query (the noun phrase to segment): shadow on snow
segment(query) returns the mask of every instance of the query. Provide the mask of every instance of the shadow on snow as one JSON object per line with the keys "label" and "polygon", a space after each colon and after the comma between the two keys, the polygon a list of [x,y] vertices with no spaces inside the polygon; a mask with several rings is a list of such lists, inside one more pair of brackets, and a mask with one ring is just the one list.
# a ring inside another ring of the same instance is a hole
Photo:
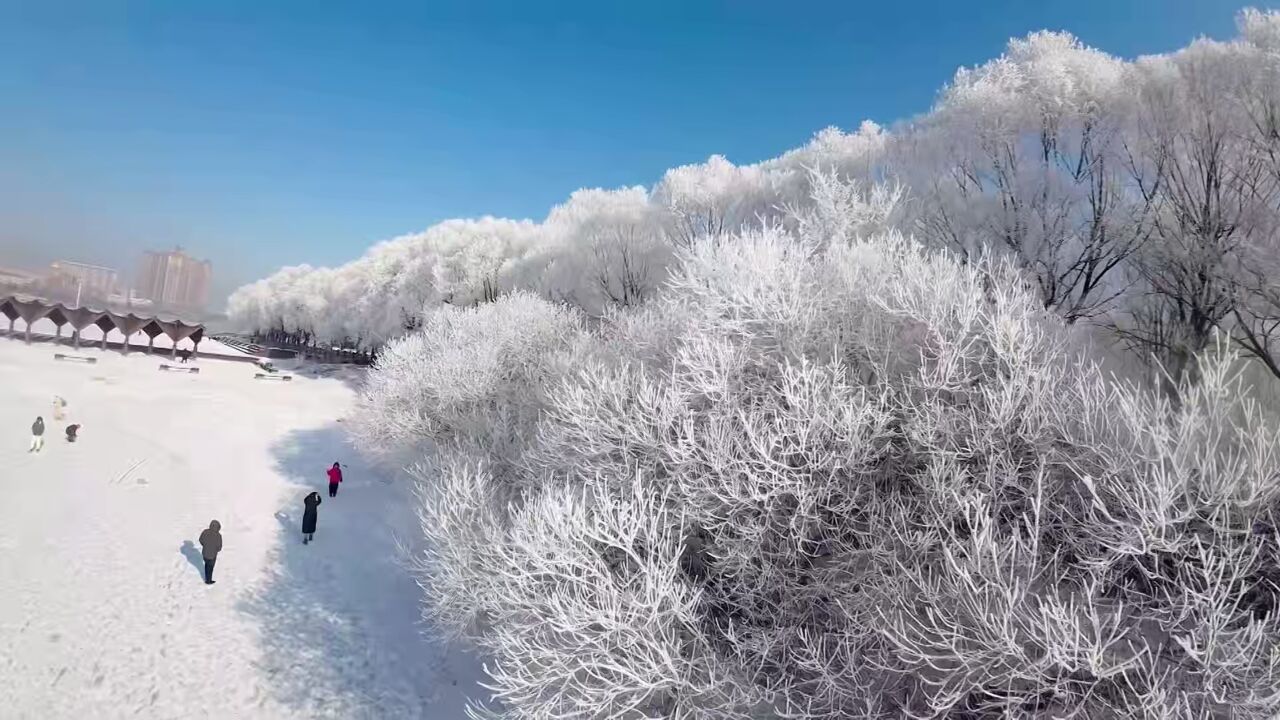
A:
{"label": "shadow on snow", "polygon": [[[294,484],[292,490],[275,514],[281,533],[274,577],[241,607],[260,627],[264,670],[280,702],[302,711],[305,716],[357,720],[368,718],[461,718],[467,694],[488,695],[473,682],[481,675],[478,663],[465,652],[424,637],[419,608],[422,592],[405,568],[395,540],[408,541],[417,535],[408,482],[386,482],[347,445],[339,425],[292,433],[272,449],[277,468]],[[302,499],[314,489],[322,495],[314,541],[301,544]],[[335,460],[343,462],[345,479],[336,498],[327,497],[325,471]]]}
{"label": "shadow on snow", "polygon": [[204,563],[202,551],[190,540],[185,540],[180,547],[179,551],[196,570],[201,580],[204,580]]}

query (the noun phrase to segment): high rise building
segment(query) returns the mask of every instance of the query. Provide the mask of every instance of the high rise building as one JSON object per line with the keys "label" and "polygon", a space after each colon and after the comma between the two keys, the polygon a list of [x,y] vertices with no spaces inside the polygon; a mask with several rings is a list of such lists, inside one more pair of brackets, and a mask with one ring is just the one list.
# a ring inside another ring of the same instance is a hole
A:
{"label": "high rise building", "polygon": [[61,260],[51,263],[49,273],[45,283],[49,286],[80,294],[82,299],[103,300],[116,291],[119,283],[118,272],[111,268],[70,261]]}
{"label": "high rise building", "polygon": [[172,251],[146,251],[139,273],[135,289],[138,294],[153,301],[156,307],[180,310],[203,311],[207,304],[212,272],[210,261],[193,258],[184,253],[180,247]]}

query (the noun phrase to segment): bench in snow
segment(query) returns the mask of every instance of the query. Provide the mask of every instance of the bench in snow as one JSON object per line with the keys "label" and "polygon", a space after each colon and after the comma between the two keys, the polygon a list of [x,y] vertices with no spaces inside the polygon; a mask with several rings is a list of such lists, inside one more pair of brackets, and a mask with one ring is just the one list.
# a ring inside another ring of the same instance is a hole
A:
{"label": "bench in snow", "polygon": [[291,381],[293,376],[285,375],[270,375],[262,373],[255,373],[255,379],[277,380],[282,381]]}
{"label": "bench in snow", "polygon": [[93,357],[55,353],[53,357],[56,360],[82,362],[95,365],[99,358]]}
{"label": "bench in snow", "polygon": [[189,367],[177,366],[161,363],[158,368],[162,371],[174,371],[192,373],[200,373],[200,367]]}

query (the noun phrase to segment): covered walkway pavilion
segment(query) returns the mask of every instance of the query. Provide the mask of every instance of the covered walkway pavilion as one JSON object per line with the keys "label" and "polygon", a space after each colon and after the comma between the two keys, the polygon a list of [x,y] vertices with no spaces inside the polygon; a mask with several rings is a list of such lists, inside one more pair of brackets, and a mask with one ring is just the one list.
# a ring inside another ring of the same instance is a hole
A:
{"label": "covered walkway pavilion", "polygon": [[39,321],[50,321],[56,328],[55,341],[62,339],[65,326],[70,326],[72,344],[79,348],[84,330],[96,330],[100,335],[99,341],[102,349],[107,350],[110,332],[119,332],[122,352],[127,353],[130,345],[129,338],[140,331],[149,338],[147,352],[154,352],[156,339],[164,336],[171,342],[171,357],[176,357],[179,342],[190,339],[195,354],[205,334],[204,324],[186,323],[179,319],[148,316],[82,307],[68,307],[63,304],[35,298],[16,296],[0,296],[0,311],[8,320],[7,336],[14,337],[16,320],[21,319],[26,327],[23,332],[26,343],[32,342],[32,326]]}

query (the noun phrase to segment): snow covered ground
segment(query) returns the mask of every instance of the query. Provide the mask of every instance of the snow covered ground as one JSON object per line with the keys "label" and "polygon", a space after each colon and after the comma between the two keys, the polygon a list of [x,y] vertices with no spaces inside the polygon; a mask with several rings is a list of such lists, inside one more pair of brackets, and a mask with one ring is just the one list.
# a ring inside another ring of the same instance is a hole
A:
{"label": "snow covered ground", "polygon": [[[344,719],[461,718],[465,694],[480,694],[478,664],[464,653],[423,638],[417,605],[421,592],[402,569],[395,539],[412,539],[414,523],[404,481],[377,474],[346,444],[340,425],[354,398],[350,367],[326,376],[302,372],[291,382],[255,380],[249,364],[202,359],[198,376],[158,371],[159,358],[83,349],[100,361],[95,365],[53,361],[53,346],[0,338],[0,716],[7,719],[112,718],[340,718]],[[202,584],[197,537],[213,518],[221,521],[224,544],[212,587]],[[313,488],[324,495],[314,544],[300,544],[301,499]],[[346,481],[335,500],[324,493],[325,469],[336,459],[347,465]],[[27,454],[30,425],[38,414],[49,424],[43,453]],[[68,419],[52,420],[52,397],[66,397]],[[70,421],[84,424],[78,443],[66,443],[63,429]]]}

